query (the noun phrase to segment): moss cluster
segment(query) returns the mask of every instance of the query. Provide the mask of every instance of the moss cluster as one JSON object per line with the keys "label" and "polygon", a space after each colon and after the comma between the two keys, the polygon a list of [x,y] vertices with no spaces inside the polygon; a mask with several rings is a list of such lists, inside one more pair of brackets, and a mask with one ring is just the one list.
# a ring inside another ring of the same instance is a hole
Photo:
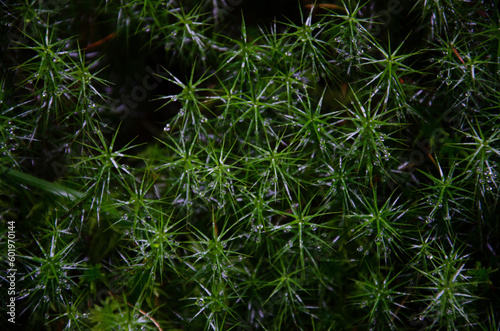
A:
{"label": "moss cluster", "polygon": [[[38,330],[278,330],[499,329],[499,277],[500,231],[498,221],[500,134],[500,25],[498,9],[488,1],[393,1],[257,2],[241,0],[188,1],[51,1],[16,2],[1,9],[0,73],[0,209],[2,250],[15,249],[14,265],[2,259],[2,270],[16,269],[16,326]],[[2,293],[2,302],[11,302],[9,295]],[[10,282],[2,275],[3,288]]]}

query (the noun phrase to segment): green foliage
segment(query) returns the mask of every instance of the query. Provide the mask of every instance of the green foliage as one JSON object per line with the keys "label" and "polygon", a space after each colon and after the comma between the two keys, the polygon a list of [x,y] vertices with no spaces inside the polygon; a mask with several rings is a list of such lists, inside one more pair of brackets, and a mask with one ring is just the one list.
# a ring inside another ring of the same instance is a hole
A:
{"label": "green foliage", "polygon": [[[16,322],[21,328],[39,330],[202,330],[306,330],[369,329],[376,330],[496,329],[500,328],[498,199],[500,54],[499,12],[489,1],[343,1],[319,3],[276,1],[282,6],[242,1],[82,1],[53,0],[6,5],[1,11],[0,102],[0,207],[2,249],[16,247],[15,263],[2,260],[2,270],[16,269]],[[2,274],[3,288],[11,285]]]}

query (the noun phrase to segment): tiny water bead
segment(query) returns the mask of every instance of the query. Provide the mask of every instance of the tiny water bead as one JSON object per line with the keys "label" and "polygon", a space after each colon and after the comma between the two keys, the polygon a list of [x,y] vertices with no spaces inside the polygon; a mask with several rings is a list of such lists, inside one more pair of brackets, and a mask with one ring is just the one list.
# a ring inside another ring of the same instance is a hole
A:
{"label": "tiny water bead", "polygon": [[197,305],[201,307],[204,306],[205,303],[203,298],[199,298],[198,300],[197,298],[196,305]]}
{"label": "tiny water bead", "polygon": [[262,224],[258,224],[258,225],[254,227],[254,232],[262,232],[263,228],[264,230],[264,225]]}

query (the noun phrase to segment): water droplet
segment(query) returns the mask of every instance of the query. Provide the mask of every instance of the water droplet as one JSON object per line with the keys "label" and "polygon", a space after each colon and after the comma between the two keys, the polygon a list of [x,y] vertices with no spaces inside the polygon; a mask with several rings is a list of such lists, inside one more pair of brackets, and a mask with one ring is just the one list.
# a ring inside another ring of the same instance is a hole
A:
{"label": "water droplet", "polygon": [[204,305],[204,300],[203,298],[199,298],[196,302],[197,305],[201,307],[202,306]]}

